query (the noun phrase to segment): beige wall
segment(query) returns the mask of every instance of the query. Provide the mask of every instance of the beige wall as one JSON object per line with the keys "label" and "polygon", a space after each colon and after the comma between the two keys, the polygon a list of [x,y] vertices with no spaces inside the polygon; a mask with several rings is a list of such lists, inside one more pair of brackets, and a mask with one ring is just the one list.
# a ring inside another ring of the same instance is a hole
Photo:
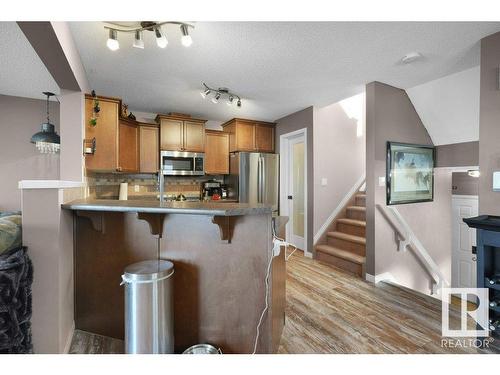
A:
{"label": "beige wall", "polygon": [[479,181],[479,214],[483,214],[500,215],[500,193],[492,191],[492,175],[494,171],[500,171],[500,90],[498,89],[500,58],[500,33],[496,33],[481,40],[480,93],[480,112],[479,163],[481,174]]}
{"label": "beige wall", "polygon": [[468,142],[440,145],[436,147],[436,167],[454,167],[463,166],[467,167],[479,165],[479,141],[474,141],[472,142]]}
{"label": "beige wall", "polygon": [[[386,176],[386,141],[392,141],[432,145],[431,139],[414,108],[405,91],[382,83],[374,82],[367,85],[367,136],[367,153],[366,157],[367,177],[367,274],[378,275],[387,272],[391,273],[400,284],[427,294],[430,293],[431,279],[411,251],[398,252],[393,229],[389,225],[384,217],[374,208],[378,204],[385,205],[386,199],[385,186],[379,186],[377,178]],[[433,202],[402,205],[395,206],[434,260],[440,267],[443,274],[450,282],[451,264],[451,170],[444,169],[435,169],[435,189]]]}
{"label": "beige wall", "polygon": [[[21,210],[21,193],[18,189],[18,181],[25,179],[59,179],[59,155],[40,154],[30,140],[31,136],[40,130],[40,124],[46,121],[46,107],[45,100],[40,100],[0,95],[0,210]],[[50,102],[50,119],[59,133],[59,104],[55,102]]]}
{"label": "beige wall", "polygon": [[[365,157],[364,100],[359,105],[359,111],[362,115],[361,119],[350,118],[339,102],[328,106],[314,109],[314,233],[316,234],[342,200],[365,173]],[[359,120],[362,125],[363,131],[361,136],[357,137],[357,125]],[[327,186],[321,186],[322,178],[327,178]]]}

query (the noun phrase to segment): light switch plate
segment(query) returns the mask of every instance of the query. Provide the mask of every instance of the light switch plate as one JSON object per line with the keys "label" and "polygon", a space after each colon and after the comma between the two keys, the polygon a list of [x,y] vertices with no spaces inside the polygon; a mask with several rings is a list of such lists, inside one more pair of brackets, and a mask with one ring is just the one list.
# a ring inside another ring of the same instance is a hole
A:
{"label": "light switch plate", "polygon": [[321,178],[321,186],[327,186],[328,183],[327,178]]}
{"label": "light switch plate", "polygon": [[385,176],[383,177],[379,177],[378,179],[378,183],[379,187],[385,187],[386,183],[386,179]]}
{"label": "light switch plate", "polygon": [[493,173],[493,191],[500,191],[500,171],[496,171],[494,172]]}

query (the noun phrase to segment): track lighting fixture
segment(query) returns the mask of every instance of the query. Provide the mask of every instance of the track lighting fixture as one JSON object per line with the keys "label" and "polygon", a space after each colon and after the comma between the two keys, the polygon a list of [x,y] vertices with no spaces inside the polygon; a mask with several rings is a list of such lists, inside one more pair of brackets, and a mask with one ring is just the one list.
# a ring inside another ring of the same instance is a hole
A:
{"label": "track lighting fixture", "polygon": [[168,40],[165,32],[162,26],[171,24],[180,26],[181,35],[181,44],[186,47],[191,46],[193,42],[189,28],[195,28],[192,24],[181,22],[168,21],[164,22],[142,21],[138,27],[131,27],[113,23],[105,23],[104,28],[109,31],[107,43],[106,44],[109,49],[113,51],[119,49],[118,33],[134,33],[133,47],[137,48],[144,49],[143,31],[148,31],[153,32],[155,35],[157,46],[160,48],[166,48],[168,44]]}
{"label": "track lighting fixture", "polygon": [[117,36],[117,32],[116,30],[110,29],[109,32],[109,34],[107,42],[107,46],[110,50],[114,51],[119,49],[119,42]]}
{"label": "track lighting fixture", "polygon": [[211,90],[210,89],[206,89],[206,90],[200,92],[200,94],[204,100],[211,92]]}
{"label": "track lighting fixture", "polygon": [[241,99],[239,96],[231,92],[226,88],[220,88],[216,89],[208,87],[205,83],[203,83],[204,89],[199,93],[204,99],[212,93],[215,95],[210,99],[214,104],[218,103],[220,98],[224,96],[228,96],[227,97],[226,105],[231,106],[235,102],[235,98],[237,98],[236,105],[240,108],[242,104]]}
{"label": "track lighting fixture", "polygon": [[221,93],[220,92],[216,92],[215,96],[213,97],[212,97],[211,101],[215,104],[217,104],[219,99],[221,95]]}
{"label": "track lighting fixture", "polygon": [[134,40],[133,47],[137,48],[144,49],[143,32],[139,30],[136,30],[135,32],[135,36]]}
{"label": "track lighting fixture", "polygon": [[167,44],[168,46],[168,41],[166,35],[162,32],[161,27],[156,27],[155,30],[156,42],[159,48],[166,48]]}
{"label": "track lighting fixture", "polygon": [[182,35],[181,39],[181,43],[186,47],[190,47],[193,42],[191,37],[189,34],[188,26],[186,24],[182,24],[180,27]]}

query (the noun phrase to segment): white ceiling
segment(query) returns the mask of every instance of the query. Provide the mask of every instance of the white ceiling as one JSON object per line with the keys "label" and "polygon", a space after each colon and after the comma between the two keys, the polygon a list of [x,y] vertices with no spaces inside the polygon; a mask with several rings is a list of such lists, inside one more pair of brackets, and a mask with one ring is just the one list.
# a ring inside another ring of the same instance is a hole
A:
{"label": "white ceiling", "polygon": [[[407,88],[479,65],[479,39],[500,30],[500,23],[469,22],[465,23],[425,23],[399,22],[395,23],[325,22],[196,22],[192,36],[195,43],[187,49],[180,44],[180,32],[177,26],[166,26],[170,45],[165,49],[157,48],[151,32],[144,36],[146,49],[140,50],[131,47],[133,34],[119,35],[120,50],[113,52],[105,47],[107,35],[101,22],[77,22],[70,25],[91,85],[99,94],[122,97],[132,110],[148,112],[183,112],[213,120],[223,121],[235,116],[269,120],[274,120],[310,105],[323,106],[362,92],[366,83],[376,80],[402,88]],[[241,109],[203,100],[199,94],[202,82],[215,86],[227,86],[245,99]],[[401,57],[411,51],[420,51],[425,59],[409,65],[399,64]]]}
{"label": "white ceiling", "polygon": [[479,109],[480,87],[480,66],[473,68],[422,84],[406,90],[415,108],[435,145],[437,145],[475,141],[479,140]]}
{"label": "white ceiling", "polygon": [[19,27],[16,22],[0,22],[0,94],[6,95],[26,97],[40,99],[44,99],[42,92],[46,91],[50,91],[58,94],[60,91],[56,83],[32,47]]}

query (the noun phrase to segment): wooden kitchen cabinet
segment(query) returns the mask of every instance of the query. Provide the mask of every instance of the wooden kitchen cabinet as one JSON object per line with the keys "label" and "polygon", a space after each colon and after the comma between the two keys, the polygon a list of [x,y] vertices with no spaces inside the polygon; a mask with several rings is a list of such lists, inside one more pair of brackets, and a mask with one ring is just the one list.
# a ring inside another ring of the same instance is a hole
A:
{"label": "wooden kitchen cabinet", "polygon": [[254,152],[274,152],[274,146],[275,140],[274,136],[275,130],[275,124],[273,123],[256,121],[236,118],[227,122],[222,125],[224,131],[230,133],[229,147],[231,152],[239,151]]}
{"label": "wooden kitchen cabinet", "polygon": [[156,124],[139,123],[139,171],[142,173],[157,173],[159,169],[159,128]]}
{"label": "wooden kitchen cabinet", "polygon": [[120,100],[115,98],[109,98],[99,97],[100,112],[97,118],[97,125],[93,126],[88,123],[93,116],[93,99],[90,95],[86,95],[85,102],[85,139],[90,140],[96,138],[96,149],[94,154],[85,156],[85,167],[90,170],[103,171],[116,171],[118,164],[118,145],[119,123],[119,112]]}
{"label": "wooden kitchen cabinet", "polygon": [[97,124],[94,126],[90,125],[90,119],[94,116],[93,112],[94,100],[90,95],[85,95],[85,139],[89,141],[95,138],[96,142],[96,148],[94,154],[85,155],[85,166],[87,170],[102,172],[112,172],[116,171],[127,172],[138,172],[139,168],[139,145],[138,124],[135,120],[131,120],[127,118],[120,118],[119,113],[121,106],[121,100],[117,98],[98,96],[100,110],[97,117]]}
{"label": "wooden kitchen cabinet", "polygon": [[118,162],[117,171],[124,172],[139,172],[139,144],[138,125],[136,121],[121,118],[119,121],[119,129]]}
{"label": "wooden kitchen cabinet", "polygon": [[168,151],[179,151],[200,152],[204,152],[205,148],[205,124],[206,120],[196,119],[185,117],[169,115],[157,115],[156,120],[160,125],[160,149]]}
{"label": "wooden kitchen cabinet", "polygon": [[222,175],[229,174],[229,134],[221,131],[206,130],[205,137],[205,174]]}

